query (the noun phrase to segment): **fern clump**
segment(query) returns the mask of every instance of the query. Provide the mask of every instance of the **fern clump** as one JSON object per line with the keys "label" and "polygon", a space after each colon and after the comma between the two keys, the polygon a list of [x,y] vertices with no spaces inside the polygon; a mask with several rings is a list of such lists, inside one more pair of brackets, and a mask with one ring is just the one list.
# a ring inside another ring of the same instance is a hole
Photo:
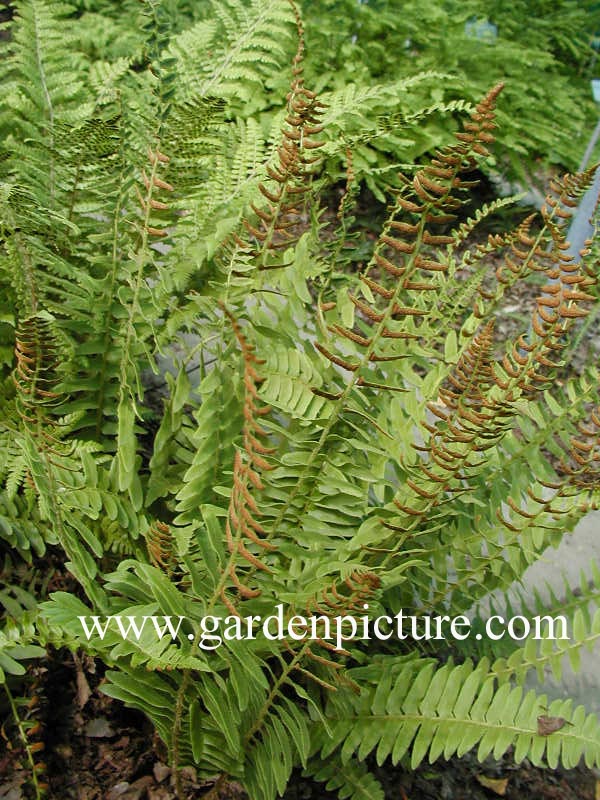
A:
{"label": "fern clump", "polygon": [[[305,84],[303,23],[295,6],[283,1],[215,4],[214,16],[181,33],[158,0],[144,3],[144,70],[138,62],[64,62],[57,44],[60,25],[75,26],[68,9],[33,0],[16,4],[15,32],[3,70],[11,88],[0,105],[0,125],[9,130],[2,151],[0,282],[10,302],[2,326],[0,539],[26,561],[59,544],[81,592],[54,592],[27,626],[6,625],[15,643],[0,655],[2,669],[19,675],[22,660],[40,655],[39,643],[84,649],[108,667],[103,692],[145,712],[168,749],[178,793],[181,766],[194,765],[201,776],[240,781],[254,799],[282,795],[296,765],[346,797],[383,797],[364,760],[410,759],[411,766],[475,749],[480,759],[514,749],[515,757],[551,765],[600,764],[600,728],[594,716],[521,688],[527,673],[545,660],[553,666],[568,647],[520,641],[508,657],[461,660],[452,646],[397,636],[368,636],[376,620],[435,614],[462,619],[490,590],[506,588],[599,501],[600,386],[595,366],[564,378],[565,346],[595,302],[596,261],[588,249],[577,262],[566,254],[565,225],[595,170],[555,180],[540,214],[501,234],[475,238],[480,224],[506,201],[495,202],[465,222],[458,214],[475,187],[474,172],[490,157],[503,85],[494,86],[465,116],[462,129],[418,165],[397,175],[383,226],[367,240],[354,223],[357,175],[351,145],[339,132],[352,113],[328,102]],[[290,86],[276,124],[266,136],[258,116],[237,117],[238,86],[268,83],[288,56],[292,63]],[[508,289],[533,275],[543,277],[528,326],[514,342],[498,339],[494,323]],[[598,635],[587,607],[599,598],[591,589],[566,607],[578,648]],[[327,156],[342,152],[348,175],[337,216],[324,206],[328,188]],[[166,357],[170,365],[159,401],[148,389],[148,370],[158,372]],[[215,41],[215,51],[190,74],[189,59]],[[287,633],[273,636],[259,624],[268,618]],[[92,617],[108,621],[105,631],[87,627]],[[136,632],[130,620],[153,621]]]}

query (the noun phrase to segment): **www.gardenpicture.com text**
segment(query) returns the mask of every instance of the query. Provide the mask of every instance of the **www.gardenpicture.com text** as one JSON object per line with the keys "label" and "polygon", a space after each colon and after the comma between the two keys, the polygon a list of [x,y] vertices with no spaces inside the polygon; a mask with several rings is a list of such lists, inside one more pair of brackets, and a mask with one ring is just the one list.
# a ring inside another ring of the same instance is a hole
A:
{"label": "www.gardenpicture.com text", "polygon": [[[531,618],[518,615],[506,619],[500,615],[494,615],[474,626],[467,616],[417,616],[405,614],[402,610],[393,616],[383,615],[372,618],[366,614],[358,616],[349,615],[339,616],[286,614],[282,603],[275,606],[274,613],[264,617],[257,615],[243,617],[231,615],[224,617],[208,615],[192,620],[183,616],[161,615],[144,615],[78,616],[83,634],[88,641],[97,638],[103,640],[113,634],[122,639],[170,638],[174,641],[187,638],[203,650],[216,650],[226,641],[264,638],[270,640],[290,639],[295,641],[312,640],[329,642],[338,650],[343,650],[345,643],[355,640],[411,640],[415,641],[453,639],[461,641],[469,638],[497,640],[507,637],[515,641],[520,641],[526,638],[558,640],[569,639],[567,618],[563,616],[538,615]],[[366,603],[363,610],[369,611]]]}

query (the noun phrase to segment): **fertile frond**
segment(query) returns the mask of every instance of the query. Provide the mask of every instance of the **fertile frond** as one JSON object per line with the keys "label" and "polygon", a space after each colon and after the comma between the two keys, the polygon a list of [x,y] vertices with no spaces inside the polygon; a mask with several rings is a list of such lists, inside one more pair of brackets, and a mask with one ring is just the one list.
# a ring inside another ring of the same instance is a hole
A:
{"label": "fertile frond", "polygon": [[[355,328],[337,324],[333,328],[334,332],[362,348],[360,360],[335,355],[329,346],[317,343],[318,350],[334,364],[356,375],[351,381],[358,386],[377,386],[384,382],[371,379],[366,373],[379,370],[378,366],[402,357],[407,353],[406,341],[419,341],[420,335],[427,327],[427,318],[431,312],[434,297],[440,286],[440,275],[448,270],[447,263],[431,254],[431,248],[452,243],[454,238],[436,231],[436,226],[451,222],[461,204],[460,194],[472,185],[458,176],[463,172],[473,169],[475,156],[485,156],[492,137],[495,100],[503,86],[498,86],[478,105],[471,122],[465,124],[465,131],[456,135],[458,143],[437,152],[431,163],[417,172],[412,181],[405,179],[405,188],[398,193],[394,210],[379,240],[368,268],[361,276],[360,292],[363,297],[350,292],[348,296],[356,309]],[[404,211],[405,219],[395,218]]]}
{"label": "fertile frond", "polygon": [[168,525],[159,521],[155,521],[150,527],[146,535],[146,544],[150,560],[153,566],[161,569],[170,577],[176,563],[177,554],[175,548],[172,534]]}
{"label": "fertile frond", "polygon": [[257,219],[256,226],[244,219],[244,224],[259,253],[263,253],[261,268],[268,268],[267,254],[287,249],[296,242],[305,224],[302,218],[307,214],[306,202],[312,179],[318,169],[319,157],[313,153],[325,143],[313,138],[324,129],[320,123],[321,111],[324,107],[316,94],[305,87],[302,74],[303,68],[304,45],[302,20],[296,10],[299,39],[298,50],[293,63],[293,78],[287,98],[287,111],[275,163],[266,166],[269,184],[260,183],[259,188],[264,200],[260,206],[251,204]]}
{"label": "fertile frond", "polygon": [[[233,486],[225,528],[228,549],[232,556],[239,555],[253,567],[262,570],[268,569],[261,559],[252,553],[244,543],[244,539],[265,550],[273,550],[273,545],[264,539],[265,531],[258,519],[261,512],[253,496],[253,490],[259,491],[264,488],[260,473],[273,468],[265,457],[272,453],[274,449],[264,445],[260,439],[268,434],[260,424],[260,419],[270,412],[270,407],[261,405],[258,395],[258,386],[263,380],[257,370],[263,362],[254,355],[254,347],[245,337],[238,322],[227,309],[222,307],[232,325],[244,359],[244,400],[243,411],[244,423],[242,432],[243,450],[236,449],[233,471]],[[237,574],[234,557],[229,560],[228,573],[241,597],[256,597],[260,592],[243,584]],[[235,614],[235,609],[222,591],[222,599]]]}
{"label": "fertile frond", "polygon": [[41,312],[21,320],[17,331],[15,348],[16,362],[14,377],[17,394],[17,404],[18,412],[25,427],[38,441],[38,446],[51,450],[57,441],[52,429],[49,411],[59,404],[60,395],[56,390],[59,378],[57,372],[59,361],[57,342],[51,328],[52,317]]}

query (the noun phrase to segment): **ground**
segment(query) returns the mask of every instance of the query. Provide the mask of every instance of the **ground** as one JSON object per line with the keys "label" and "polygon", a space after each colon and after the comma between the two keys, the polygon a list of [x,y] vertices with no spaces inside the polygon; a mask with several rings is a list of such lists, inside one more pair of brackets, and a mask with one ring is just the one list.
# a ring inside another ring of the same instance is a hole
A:
{"label": "ground", "polygon": [[[45,768],[40,774],[40,781],[48,784],[47,799],[52,800],[171,800],[175,798],[163,744],[153,735],[152,727],[143,715],[101,694],[101,666],[86,658],[77,662],[66,650],[51,653],[45,670],[35,680],[39,702],[32,712],[41,723],[40,741],[44,741],[43,761]],[[473,756],[422,766],[415,773],[388,764],[375,770],[386,791],[386,800],[489,800],[498,796],[511,800],[596,800],[600,795],[600,784],[594,771],[583,767],[569,771],[533,768],[528,762],[516,766],[508,753],[501,761],[489,760],[480,765]],[[14,731],[5,725],[2,735],[7,748],[0,752],[0,800],[27,800],[32,797],[28,766]],[[185,770],[183,780],[188,800],[248,800],[237,784],[231,783],[218,793],[212,792],[214,781],[198,779],[192,770]],[[295,773],[284,800],[333,800],[337,795]]]}

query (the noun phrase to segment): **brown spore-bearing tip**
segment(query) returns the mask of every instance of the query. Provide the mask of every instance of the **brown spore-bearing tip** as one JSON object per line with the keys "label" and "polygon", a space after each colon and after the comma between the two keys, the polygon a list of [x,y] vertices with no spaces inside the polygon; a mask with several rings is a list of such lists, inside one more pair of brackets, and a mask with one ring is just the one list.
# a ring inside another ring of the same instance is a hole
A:
{"label": "brown spore-bearing tip", "polygon": [[[249,550],[244,542],[248,541],[265,551],[271,551],[275,546],[266,540],[267,532],[259,522],[262,512],[252,493],[253,489],[259,491],[264,488],[260,473],[274,468],[264,457],[272,454],[274,449],[263,444],[259,438],[267,438],[268,433],[259,423],[259,418],[269,414],[271,407],[260,403],[257,389],[263,379],[256,368],[265,362],[254,354],[254,345],[247,340],[238,321],[221,300],[219,305],[231,325],[241,350],[244,362],[244,397],[243,412],[244,422],[242,431],[243,449],[236,449],[233,468],[233,486],[225,526],[225,531],[228,550],[233,555],[240,555],[253,569],[270,572],[269,568],[259,557]],[[227,572],[239,597],[249,599],[260,595],[260,590],[245,585],[238,575],[236,560],[231,559],[227,568]],[[220,596],[226,606],[233,615],[240,615],[223,588]]]}
{"label": "brown spore-bearing tip", "polygon": [[568,477],[568,484],[581,489],[588,489],[592,490],[600,486],[600,406],[589,411],[589,419],[585,422],[579,422],[577,426],[577,436],[570,436],[567,458],[561,459],[561,469]]}
{"label": "brown spore-bearing tip", "polygon": [[176,558],[174,547],[174,540],[171,531],[170,526],[156,519],[150,526],[145,536],[147,549],[150,560],[153,566],[163,571],[169,576],[172,574]]}
{"label": "brown spore-bearing tip", "polygon": [[[495,320],[491,319],[477,332],[464,353],[448,377],[446,384],[439,388],[439,399],[447,411],[440,409],[435,403],[428,403],[428,408],[443,421],[447,421],[450,413],[458,412],[459,417],[466,419],[473,415],[479,417],[483,408],[491,409],[494,405],[487,398],[489,390],[495,381],[492,366],[492,351]],[[483,415],[487,422],[492,418]]]}
{"label": "brown spore-bearing tip", "polygon": [[472,115],[476,122],[481,119],[478,115],[489,115],[495,108],[498,97],[505,88],[505,82],[501,81],[494,85],[480,102],[475,105],[475,113]]}
{"label": "brown spore-bearing tip", "polygon": [[[287,111],[274,163],[266,166],[267,177],[273,183],[268,185],[260,182],[258,188],[264,199],[260,205],[250,203],[257,220],[243,219],[243,224],[255,244],[248,245],[256,256],[260,252],[273,255],[288,248],[299,239],[306,228],[303,206],[321,157],[313,153],[326,143],[312,138],[323,130],[320,118],[324,104],[319,101],[316,94],[305,87],[303,78],[304,32],[300,14],[293,0],[289,1],[295,17],[298,37],[298,47],[292,63],[292,79],[289,92],[286,97]],[[268,264],[264,258],[258,269],[264,270],[280,268],[283,264]]]}
{"label": "brown spore-bearing tip", "polygon": [[499,95],[505,87],[505,82],[500,81],[491,89],[486,99],[489,99],[490,102],[494,103]]}
{"label": "brown spore-bearing tip", "polygon": [[381,586],[381,581],[378,575],[370,571],[360,571],[356,570],[343,580],[342,586],[334,579],[330,585],[321,591],[321,598],[313,597],[306,604],[306,610],[309,615],[316,610],[318,614],[331,617],[344,612],[360,611],[364,610],[364,604]]}
{"label": "brown spore-bearing tip", "polygon": [[475,107],[475,111],[471,116],[471,121],[464,124],[464,132],[455,134],[455,138],[468,146],[476,153],[485,158],[490,155],[486,145],[494,142],[494,136],[492,132],[496,128],[494,110],[496,106],[496,100],[505,86],[504,82],[498,82]]}

